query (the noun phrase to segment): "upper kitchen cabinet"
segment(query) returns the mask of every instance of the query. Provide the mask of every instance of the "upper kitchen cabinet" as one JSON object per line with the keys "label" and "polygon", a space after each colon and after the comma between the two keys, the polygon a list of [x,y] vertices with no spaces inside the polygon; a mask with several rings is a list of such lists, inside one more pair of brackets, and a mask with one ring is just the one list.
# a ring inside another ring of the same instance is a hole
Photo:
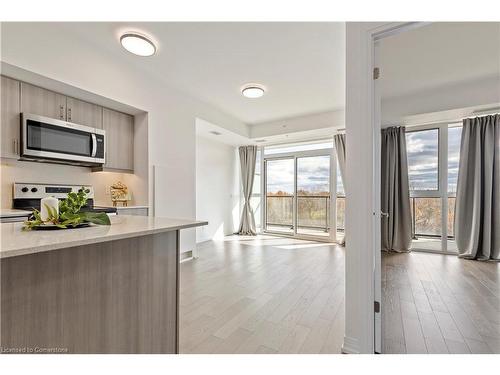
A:
{"label": "upper kitchen cabinet", "polygon": [[21,85],[21,111],[23,112],[35,114],[48,117],[62,120],[66,120],[66,96],[35,86],[22,82]]}
{"label": "upper kitchen cabinet", "polygon": [[1,76],[1,126],[1,157],[10,158],[19,158],[20,121],[20,82],[7,77]]}
{"label": "upper kitchen cabinet", "polygon": [[66,121],[74,123],[102,129],[102,108],[101,106],[76,99],[67,96],[66,105]]}
{"label": "upper kitchen cabinet", "polygon": [[114,169],[128,171],[133,171],[134,167],[134,117],[130,115],[105,108],[103,108],[103,128],[106,132],[106,163],[104,166],[105,169]]}

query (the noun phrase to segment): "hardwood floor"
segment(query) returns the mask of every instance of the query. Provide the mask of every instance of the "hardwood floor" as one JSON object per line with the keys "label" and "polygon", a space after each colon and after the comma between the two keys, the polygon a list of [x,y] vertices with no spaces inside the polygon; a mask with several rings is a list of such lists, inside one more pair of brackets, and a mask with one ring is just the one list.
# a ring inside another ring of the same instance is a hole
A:
{"label": "hardwood floor", "polygon": [[[267,236],[261,236],[257,239],[234,236],[222,241],[210,241],[199,246],[199,259],[181,263],[180,353],[340,353],[344,328],[344,249],[336,245]],[[452,256],[414,252],[409,254],[383,254],[383,272],[382,276],[384,353],[500,353],[500,264],[465,260]]]}
{"label": "hardwood floor", "polygon": [[382,276],[384,353],[500,353],[500,264],[459,259],[455,256],[413,252],[409,254],[384,254],[382,260],[383,271]]}
{"label": "hardwood floor", "polygon": [[181,263],[180,334],[180,353],[340,353],[344,332],[344,249],[336,245],[267,236],[251,237],[234,237],[221,241],[206,242],[199,247],[199,259]]}

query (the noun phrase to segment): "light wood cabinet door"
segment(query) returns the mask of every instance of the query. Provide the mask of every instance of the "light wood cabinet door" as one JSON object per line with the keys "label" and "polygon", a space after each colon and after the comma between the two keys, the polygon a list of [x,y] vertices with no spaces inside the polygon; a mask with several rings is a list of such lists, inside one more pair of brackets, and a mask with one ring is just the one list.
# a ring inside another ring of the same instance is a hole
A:
{"label": "light wood cabinet door", "polygon": [[35,114],[48,117],[62,120],[66,120],[66,96],[35,86],[22,82],[21,85],[21,111],[23,112]]}
{"label": "light wood cabinet door", "polygon": [[106,161],[105,168],[125,170],[132,171],[134,167],[133,163],[134,157],[134,120],[133,116],[105,108],[103,108],[103,128],[106,132]]}
{"label": "light wood cabinet door", "polygon": [[84,125],[96,128],[102,129],[102,108],[101,106],[83,101],[69,97],[67,97],[66,104],[66,121],[74,123]]}
{"label": "light wood cabinet door", "polygon": [[1,76],[1,105],[0,109],[1,125],[1,157],[10,158],[19,158],[20,122],[20,82],[7,77]]}

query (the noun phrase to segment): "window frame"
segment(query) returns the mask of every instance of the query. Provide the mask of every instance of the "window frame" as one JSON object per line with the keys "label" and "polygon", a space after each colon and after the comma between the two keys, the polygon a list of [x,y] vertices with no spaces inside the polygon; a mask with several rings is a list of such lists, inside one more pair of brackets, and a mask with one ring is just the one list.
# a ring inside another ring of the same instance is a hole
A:
{"label": "window frame", "polygon": [[[413,250],[449,254],[456,254],[456,251],[448,250],[448,241],[453,239],[453,237],[448,238],[448,198],[457,196],[453,194],[448,193],[448,129],[461,126],[460,122],[445,121],[447,122],[435,122],[423,125],[406,126],[406,133],[436,129],[438,130],[438,190],[410,190],[410,198],[437,198],[441,199],[441,235],[439,236],[441,240],[441,250],[431,250],[411,246]],[[426,235],[422,235],[422,237],[432,238],[434,236]],[[413,218],[412,223],[413,226]]]}
{"label": "window frame", "polygon": [[[428,197],[430,198],[437,197],[441,194],[441,190],[442,188],[440,178],[441,176],[442,166],[440,162],[441,161],[442,143],[442,131],[440,127],[433,124],[425,125],[410,127],[410,130],[406,130],[406,134],[414,133],[432,130],[437,130],[438,138],[438,163],[437,167],[438,171],[437,176],[437,189],[431,190],[410,190],[410,196],[419,198]],[[407,159],[408,168],[409,167],[408,158]]]}
{"label": "window frame", "polygon": [[[262,222],[261,232],[267,234],[271,234],[288,237],[292,237],[300,239],[313,240],[327,242],[336,241],[336,230],[331,230],[336,227],[336,212],[332,203],[336,197],[336,188],[334,192],[332,186],[336,186],[336,175],[331,167],[332,164],[337,162],[334,142],[332,138],[321,138],[315,140],[300,142],[288,142],[269,145],[261,147],[261,206],[261,224]],[[324,237],[297,233],[297,229],[296,225],[297,221],[297,206],[296,202],[297,198],[297,159],[303,157],[312,157],[315,156],[330,156],[330,227],[329,236]],[[267,182],[266,165],[268,160],[289,159],[294,158],[294,186],[293,229],[293,233],[279,232],[275,232],[266,228],[266,217],[267,209],[266,205],[267,189]],[[307,144],[328,143],[332,144],[332,148],[327,148],[303,151],[299,151],[283,153],[266,153],[264,148],[281,145],[294,144]]]}

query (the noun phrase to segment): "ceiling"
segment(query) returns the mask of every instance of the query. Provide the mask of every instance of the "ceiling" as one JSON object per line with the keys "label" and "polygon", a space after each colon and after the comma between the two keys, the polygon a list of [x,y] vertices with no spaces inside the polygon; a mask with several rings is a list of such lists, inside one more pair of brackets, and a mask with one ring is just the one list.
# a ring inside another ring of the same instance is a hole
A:
{"label": "ceiling", "polygon": [[410,94],[431,89],[500,75],[500,23],[487,22],[479,23],[466,22],[454,23],[441,22],[430,24],[405,33],[399,34],[383,39],[379,42],[378,49],[380,58],[379,65],[381,69],[381,91],[382,97],[392,97]]}
{"label": "ceiling", "polygon": [[[84,64],[88,46],[111,56],[117,65],[132,66],[150,76],[190,94],[250,125],[340,109],[345,106],[345,23],[130,23],[29,23],[12,29],[32,33],[57,32],[62,44],[66,41],[76,48],[81,44],[81,54],[74,59]],[[500,75],[500,23],[435,23],[384,39],[378,45],[382,74],[380,83],[383,97],[394,97],[462,82]],[[137,57],[127,52],[119,45],[119,36],[126,31],[138,31],[151,36],[158,46],[157,54],[149,58]],[[266,95],[259,99],[245,99],[240,92],[241,86],[249,82],[264,84],[267,90]]]}
{"label": "ceiling", "polygon": [[[210,104],[248,124],[252,124],[312,113],[316,113],[345,107],[345,23],[64,23],[53,27],[65,27],[67,38],[75,42],[75,35],[92,43],[95,47],[104,49],[125,63],[133,64],[166,83],[184,91]],[[141,32],[151,36],[158,46],[157,54],[148,58],[134,56],[123,50],[118,41],[120,34],[131,30]],[[249,82],[263,84],[266,88],[266,95],[259,99],[247,99],[240,94],[241,86]]]}

